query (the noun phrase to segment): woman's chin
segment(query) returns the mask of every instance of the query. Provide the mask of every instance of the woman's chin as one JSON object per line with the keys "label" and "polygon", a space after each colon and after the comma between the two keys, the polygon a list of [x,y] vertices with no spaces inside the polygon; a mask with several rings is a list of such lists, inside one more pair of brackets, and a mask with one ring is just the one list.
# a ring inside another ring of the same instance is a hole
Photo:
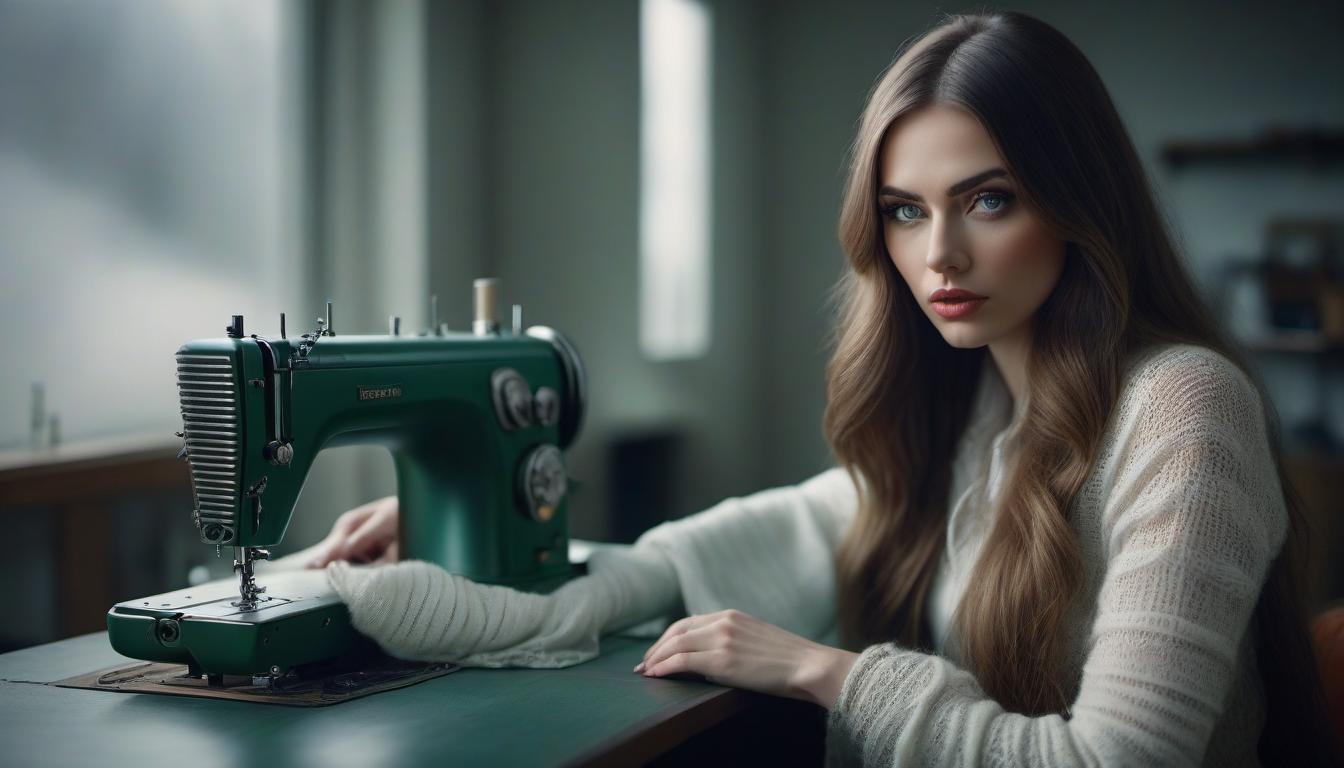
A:
{"label": "woman's chin", "polygon": [[987,342],[980,329],[969,327],[959,323],[957,327],[944,327],[939,329],[943,338],[950,346],[960,349],[973,349],[985,346]]}

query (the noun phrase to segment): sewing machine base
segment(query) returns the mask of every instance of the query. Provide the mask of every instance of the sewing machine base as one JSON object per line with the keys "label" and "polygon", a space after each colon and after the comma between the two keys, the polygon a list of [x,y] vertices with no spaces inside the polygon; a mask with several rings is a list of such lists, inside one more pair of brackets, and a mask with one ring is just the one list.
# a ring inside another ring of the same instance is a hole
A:
{"label": "sewing machine base", "polygon": [[84,674],[49,683],[53,686],[94,690],[198,697],[302,707],[328,706],[375,693],[404,687],[448,674],[462,668],[452,663],[407,661],[389,657],[374,648],[366,653],[350,654],[334,660],[297,667],[281,678],[259,678],[229,675],[202,675],[188,667],[173,663],[139,662],[104,671]]}
{"label": "sewing machine base", "polygon": [[239,599],[236,584],[221,582],[117,603],[106,615],[111,646],[120,654],[138,659],[187,665],[194,672],[210,675],[242,675],[250,677],[281,677],[294,668],[348,654],[369,642],[351,626],[348,611],[337,595],[310,596],[277,594],[248,611],[234,605]]}
{"label": "sewing machine base", "polygon": [[[234,675],[279,678],[302,666],[378,650],[374,644],[352,627],[347,607],[334,593],[308,597],[295,592],[279,592],[249,611],[239,607],[238,584],[225,580],[118,603],[106,614],[110,644],[118,653],[135,659],[186,665],[192,674],[210,676]],[[558,573],[547,573],[515,588],[546,594],[587,571],[585,563],[566,563]]]}

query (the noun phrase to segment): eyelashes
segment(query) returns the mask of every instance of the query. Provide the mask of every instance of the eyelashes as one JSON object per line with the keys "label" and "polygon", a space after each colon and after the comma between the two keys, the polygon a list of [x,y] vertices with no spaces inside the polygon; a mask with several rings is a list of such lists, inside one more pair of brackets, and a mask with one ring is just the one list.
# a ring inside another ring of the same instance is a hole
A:
{"label": "eyelashes", "polygon": [[[978,192],[972,202],[972,210],[984,200],[996,201],[993,207],[987,207],[983,209],[988,215],[979,218],[990,220],[1001,218],[1012,208],[1016,197],[1013,193],[1003,190],[983,190]],[[909,224],[919,220],[916,218],[902,218],[898,213],[905,209],[920,210],[917,204],[906,202],[895,202],[880,207],[879,211],[884,219],[902,224]]]}

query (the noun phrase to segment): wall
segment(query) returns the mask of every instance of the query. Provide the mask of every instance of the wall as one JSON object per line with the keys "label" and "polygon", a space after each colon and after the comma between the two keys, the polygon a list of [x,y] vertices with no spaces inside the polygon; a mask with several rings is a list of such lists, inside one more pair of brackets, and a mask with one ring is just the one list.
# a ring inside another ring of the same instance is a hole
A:
{"label": "wall", "polygon": [[488,103],[490,172],[489,261],[511,299],[524,305],[525,322],[552,325],[575,339],[589,370],[590,402],[583,434],[570,453],[571,473],[582,485],[573,502],[573,535],[599,538],[606,529],[604,448],[611,437],[672,422],[687,432],[682,494],[672,504],[683,513],[703,508],[724,497],[757,489],[760,481],[760,393],[764,387],[757,338],[760,294],[758,125],[755,115],[755,46],[751,43],[752,7],[727,3],[713,5],[714,172],[712,297],[713,339],[704,359],[655,363],[644,359],[638,345],[638,210],[639,64],[637,3],[606,0],[580,3],[518,2],[491,5]]}

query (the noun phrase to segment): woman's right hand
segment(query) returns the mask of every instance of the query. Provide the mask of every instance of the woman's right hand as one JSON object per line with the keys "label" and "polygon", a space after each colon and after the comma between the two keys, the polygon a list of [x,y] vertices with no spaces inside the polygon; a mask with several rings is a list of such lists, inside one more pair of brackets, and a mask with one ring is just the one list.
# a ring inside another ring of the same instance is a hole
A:
{"label": "woman's right hand", "polygon": [[328,563],[338,560],[345,560],[354,563],[369,563],[378,564],[398,562],[398,496],[392,495],[368,503],[343,513],[337,520],[328,536],[316,547],[313,557],[307,564],[307,568],[325,568]]}

